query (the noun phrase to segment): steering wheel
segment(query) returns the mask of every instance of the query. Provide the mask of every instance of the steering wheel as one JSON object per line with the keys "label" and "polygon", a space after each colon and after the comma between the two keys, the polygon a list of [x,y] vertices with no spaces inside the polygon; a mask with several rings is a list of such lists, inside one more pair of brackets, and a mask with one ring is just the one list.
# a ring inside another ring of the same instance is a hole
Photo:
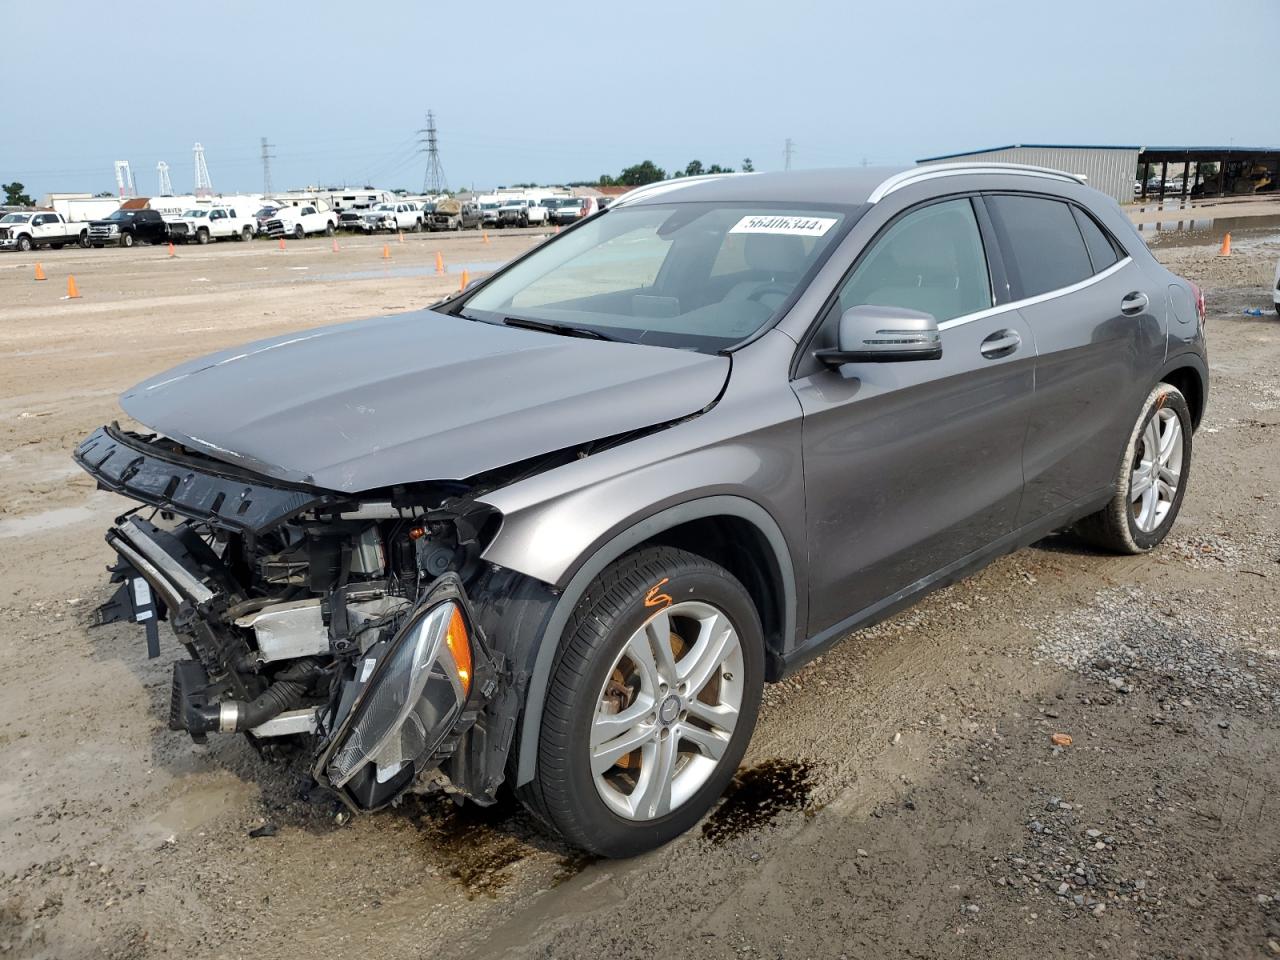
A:
{"label": "steering wheel", "polygon": [[746,297],[746,300],[760,302],[763,296],[772,293],[778,293],[783,295],[784,297],[790,293],[795,285],[786,283],[774,282],[769,282],[758,288]]}

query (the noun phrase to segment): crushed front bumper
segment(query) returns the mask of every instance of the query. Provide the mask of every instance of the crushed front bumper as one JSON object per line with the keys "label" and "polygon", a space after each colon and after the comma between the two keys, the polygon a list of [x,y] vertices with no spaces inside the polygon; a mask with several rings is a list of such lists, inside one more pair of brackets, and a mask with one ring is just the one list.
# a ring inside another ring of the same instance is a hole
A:
{"label": "crushed front bumper", "polygon": [[[312,752],[315,778],[356,811],[383,808],[450,760],[487,705],[502,693],[503,661],[482,637],[458,573],[446,572],[413,591],[395,593],[385,581],[358,581],[310,598],[266,597],[247,588],[220,537],[260,537],[320,505],[348,502],[340,495],[280,485],[228,465],[225,469],[112,427],[103,427],[78,447],[74,458],[104,487],[186,520],[166,529],[135,511],[120,517],[105,536],[119,560],[109,569],[119,589],[98,611],[98,623],[133,621],[146,628],[149,656],[160,655],[158,622],[168,621],[192,658],[175,663],[169,725],[202,742],[210,732],[244,732],[256,742],[301,734],[310,739],[293,741]],[[480,794],[462,791],[480,802],[493,802],[488,784]]]}

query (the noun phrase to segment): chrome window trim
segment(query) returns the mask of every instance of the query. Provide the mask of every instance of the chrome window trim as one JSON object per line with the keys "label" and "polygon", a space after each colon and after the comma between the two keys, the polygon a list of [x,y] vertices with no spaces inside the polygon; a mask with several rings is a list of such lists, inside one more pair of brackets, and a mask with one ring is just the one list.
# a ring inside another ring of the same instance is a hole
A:
{"label": "chrome window trim", "polygon": [[984,310],[943,321],[937,325],[940,332],[948,329],[1024,307],[1062,297],[1086,288],[1117,272],[1132,261],[1132,257],[1126,256],[1114,264],[1102,271],[1072,285],[996,306]]}
{"label": "chrome window trim", "polygon": [[1020,175],[1068,182],[1082,185],[1087,182],[1083,176],[1055,169],[1021,164],[990,162],[977,163],[933,164],[916,167],[893,175],[884,180],[867,198],[867,203],[874,204],[899,189],[911,184],[945,177],[968,175]]}

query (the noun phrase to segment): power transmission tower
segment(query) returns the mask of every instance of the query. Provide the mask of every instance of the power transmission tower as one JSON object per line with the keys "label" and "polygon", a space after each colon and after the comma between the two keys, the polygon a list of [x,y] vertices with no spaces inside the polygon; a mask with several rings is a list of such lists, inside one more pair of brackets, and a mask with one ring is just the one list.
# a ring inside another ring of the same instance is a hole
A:
{"label": "power transmission tower", "polygon": [[427,127],[418,131],[420,147],[419,151],[428,154],[422,193],[430,195],[445,193],[448,189],[439,154],[437,135],[433,111],[428,110],[427,115]]}
{"label": "power transmission tower", "polygon": [[116,160],[114,164],[115,178],[117,183],[119,195],[122,198],[135,196],[135,189],[129,161],[125,160]]}
{"label": "power transmission tower", "polygon": [[205,159],[204,149],[198,141],[193,147],[195,184],[193,193],[197,196],[211,196],[213,192],[211,181]]}
{"label": "power transmission tower", "polygon": [[169,165],[163,160],[158,162],[157,166],[157,170],[159,178],[159,196],[172,196],[173,192],[169,172]]}
{"label": "power transmission tower", "polygon": [[272,192],[272,187],[270,169],[270,161],[275,155],[270,152],[274,145],[268,143],[266,137],[261,137],[261,156],[263,168],[263,189],[264,197],[269,196]]}
{"label": "power transmission tower", "polygon": [[789,137],[785,139],[784,148],[784,170],[790,170],[792,165],[792,161],[795,145],[792,139]]}

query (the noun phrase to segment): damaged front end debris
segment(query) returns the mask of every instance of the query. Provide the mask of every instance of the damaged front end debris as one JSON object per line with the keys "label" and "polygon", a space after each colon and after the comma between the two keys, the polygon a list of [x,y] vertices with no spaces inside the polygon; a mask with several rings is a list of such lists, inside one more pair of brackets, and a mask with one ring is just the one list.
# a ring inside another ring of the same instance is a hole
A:
{"label": "damaged front end debris", "polygon": [[119,589],[97,613],[97,622],[134,621],[146,628],[149,657],[159,656],[158,621],[168,621],[191,656],[175,664],[169,725],[203,743],[210,733],[244,733],[259,747],[291,744],[313,751],[315,778],[355,810],[378,810],[412,788],[442,788],[489,804],[502,778],[501,769],[476,772],[474,758],[454,757],[462,740],[479,725],[478,743],[500,742],[502,757],[515,721],[504,658],[487,643],[464,586],[497,522],[496,513],[470,499],[463,483],[423,484],[358,497],[270,480],[157,437],[146,437],[111,426],[95,431],[76,451],[75,458],[101,485],[143,504],[117,520],[105,537],[119,559],[109,570]]}

